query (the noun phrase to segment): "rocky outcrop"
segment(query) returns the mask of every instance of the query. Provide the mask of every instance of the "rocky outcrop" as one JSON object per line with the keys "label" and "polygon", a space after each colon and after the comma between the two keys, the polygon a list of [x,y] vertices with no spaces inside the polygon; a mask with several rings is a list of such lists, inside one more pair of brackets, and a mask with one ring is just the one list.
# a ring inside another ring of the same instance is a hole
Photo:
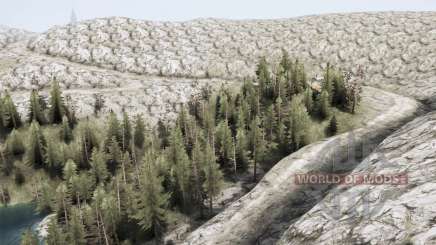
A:
{"label": "rocky outcrop", "polygon": [[391,185],[374,185],[340,186],[332,190],[323,200],[297,221],[286,232],[279,244],[371,244],[436,244],[436,136],[436,113],[432,112],[409,123],[384,140],[371,155],[366,158],[351,174],[376,174],[381,175],[406,173],[408,177],[408,184],[399,186]]}
{"label": "rocky outcrop", "polygon": [[364,103],[370,108],[377,108],[382,111],[371,119],[366,118],[366,123],[364,127],[307,146],[283,159],[270,170],[253,190],[189,235],[184,244],[255,244],[271,236],[270,229],[277,223],[288,222],[304,213],[320,201],[326,192],[331,186],[321,185],[315,186],[299,185],[294,182],[294,175],[315,172],[340,173],[350,171],[360,162],[362,156],[368,155],[375,146],[395,128],[400,126],[406,121],[414,117],[419,110],[419,104],[415,100],[390,93],[367,87],[364,91]]}

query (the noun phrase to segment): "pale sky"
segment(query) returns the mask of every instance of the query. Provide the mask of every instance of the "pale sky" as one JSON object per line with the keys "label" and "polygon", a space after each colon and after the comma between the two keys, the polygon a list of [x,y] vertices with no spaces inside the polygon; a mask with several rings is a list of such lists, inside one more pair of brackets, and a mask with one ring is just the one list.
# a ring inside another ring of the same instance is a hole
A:
{"label": "pale sky", "polygon": [[62,25],[69,22],[71,11],[74,6],[79,20],[90,19],[98,17],[121,16],[149,20],[186,20],[204,17],[239,19],[251,19],[282,18],[316,14],[365,11],[436,11],[436,0],[0,0],[0,24],[12,27],[22,28],[31,31],[42,32],[54,25]]}

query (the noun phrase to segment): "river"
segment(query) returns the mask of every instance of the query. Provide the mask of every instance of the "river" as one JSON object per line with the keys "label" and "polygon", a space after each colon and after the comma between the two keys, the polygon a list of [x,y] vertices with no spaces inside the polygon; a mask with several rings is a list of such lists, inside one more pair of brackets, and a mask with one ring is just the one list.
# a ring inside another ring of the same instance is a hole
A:
{"label": "river", "polygon": [[30,227],[30,228],[35,229],[36,225],[44,218],[44,215],[37,214],[35,210],[35,205],[28,203],[30,204],[19,204],[6,207],[0,207],[0,245],[19,245],[20,243],[21,235],[24,230]]}

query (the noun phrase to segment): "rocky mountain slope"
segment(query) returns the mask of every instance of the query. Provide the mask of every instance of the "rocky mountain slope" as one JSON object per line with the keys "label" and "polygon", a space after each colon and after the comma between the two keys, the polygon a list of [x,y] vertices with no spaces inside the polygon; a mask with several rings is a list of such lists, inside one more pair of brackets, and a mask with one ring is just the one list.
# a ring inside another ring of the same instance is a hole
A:
{"label": "rocky mountain slope", "polygon": [[383,141],[372,154],[365,159],[351,174],[394,174],[407,173],[408,179],[408,185],[374,185],[340,186],[331,191],[325,198],[290,227],[282,238],[279,244],[353,244],[357,243],[382,244],[436,244],[436,150],[436,113],[432,112],[409,123]]}
{"label": "rocky mountain slope", "polygon": [[[375,113],[364,128],[336,137],[342,139],[354,134],[358,140],[354,143],[337,144],[333,138],[309,146],[283,160],[269,172],[256,188],[188,237],[186,244],[226,244],[258,242],[268,244],[274,243],[291,224],[281,242],[290,244],[294,240],[312,244],[318,239],[324,239],[312,232],[313,227],[304,227],[312,222],[306,215],[297,222],[298,217],[319,203],[329,189],[319,189],[312,193],[292,184],[291,175],[300,171],[310,171],[326,167],[331,154],[345,157],[344,147],[352,147],[365,142],[376,145],[392,130],[420,112],[417,100],[429,105],[436,101],[436,12],[385,12],[376,13],[335,14],[275,20],[248,20],[240,21],[205,19],[183,22],[155,22],[135,20],[126,18],[108,18],[85,21],[62,27],[55,27],[44,33],[36,36],[23,32],[0,29],[0,91],[7,89],[19,104],[20,112],[25,113],[30,90],[37,88],[47,95],[50,80],[57,79],[63,87],[67,101],[75,105],[80,116],[92,113],[95,98],[100,96],[106,101],[104,111],[111,109],[119,112],[124,109],[132,113],[144,113],[150,121],[174,117],[179,104],[198,94],[203,86],[211,86],[213,90],[224,84],[237,85],[243,76],[252,76],[257,58],[264,55],[270,61],[276,60],[284,49],[307,65],[307,69],[311,75],[320,74],[320,70],[329,62],[357,74],[359,67],[365,74],[365,85],[378,88],[366,87],[364,99]],[[410,196],[395,196],[396,207],[402,202],[400,198],[419,199],[419,192],[413,192],[413,186],[409,186],[406,192]],[[363,234],[363,230],[379,227],[372,223],[356,223],[356,234]],[[333,233],[336,222],[326,222],[328,235]],[[424,225],[417,231],[421,234],[431,234],[431,229]],[[373,244],[383,240],[379,238],[361,235]],[[351,171],[359,164],[359,159],[342,170]],[[308,194],[313,194],[302,207],[298,201],[306,198]],[[402,231],[396,233],[403,240],[404,229],[399,226]],[[369,148],[362,156],[368,155],[373,148]],[[430,176],[426,181],[430,183],[434,178]],[[423,163],[427,159],[415,159]]]}

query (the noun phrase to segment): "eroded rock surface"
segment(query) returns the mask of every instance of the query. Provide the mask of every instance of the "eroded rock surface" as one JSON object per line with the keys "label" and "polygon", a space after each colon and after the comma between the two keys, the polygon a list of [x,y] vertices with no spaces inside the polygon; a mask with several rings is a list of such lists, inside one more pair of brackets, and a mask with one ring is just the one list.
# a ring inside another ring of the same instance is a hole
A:
{"label": "eroded rock surface", "polygon": [[395,174],[406,173],[408,177],[408,184],[399,186],[389,185],[374,185],[340,186],[331,191],[324,199],[288,229],[279,244],[354,244],[358,243],[371,244],[413,244],[419,245],[430,244],[436,244],[436,121],[436,113],[434,112],[412,121],[384,140],[371,155],[366,158],[351,174]]}
{"label": "eroded rock surface", "polygon": [[[83,21],[76,24],[53,28],[33,38],[18,31],[4,31],[8,45],[6,49],[0,50],[0,89],[27,92],[33,88],[46,89],[51,80],[57,79],[65,89],[76,95],[77,108],[92,108],[95,94],[101,93],[112,101],[106,105],[106,110],[120,111],[123,107],[130,106],[127,110],[139,109],[151,118],[161,118],[169,111],[174,112],[175,105],[185,101],[201,89],[196,80],[207,81],[217,87],[223,82],[235,83],[243,77],[254,75],[255,64],[260,56],[265,56],[271,61],[277,61],[283,49],[287,50],[292,57],[298,58],[306,64],[310,75],[320,74],[320,70],[328,62],[355,73],[360,66],[365,74],[365,84],[425,100],[435,93],[436,61],[436,12],[381,12],[377,13],[334,14],[274,20],[250,20],[238,21],[215,19],[201,19],[183,22],[155,22],[116,17]],[[84,116],[90,109],[83,109]]]}

